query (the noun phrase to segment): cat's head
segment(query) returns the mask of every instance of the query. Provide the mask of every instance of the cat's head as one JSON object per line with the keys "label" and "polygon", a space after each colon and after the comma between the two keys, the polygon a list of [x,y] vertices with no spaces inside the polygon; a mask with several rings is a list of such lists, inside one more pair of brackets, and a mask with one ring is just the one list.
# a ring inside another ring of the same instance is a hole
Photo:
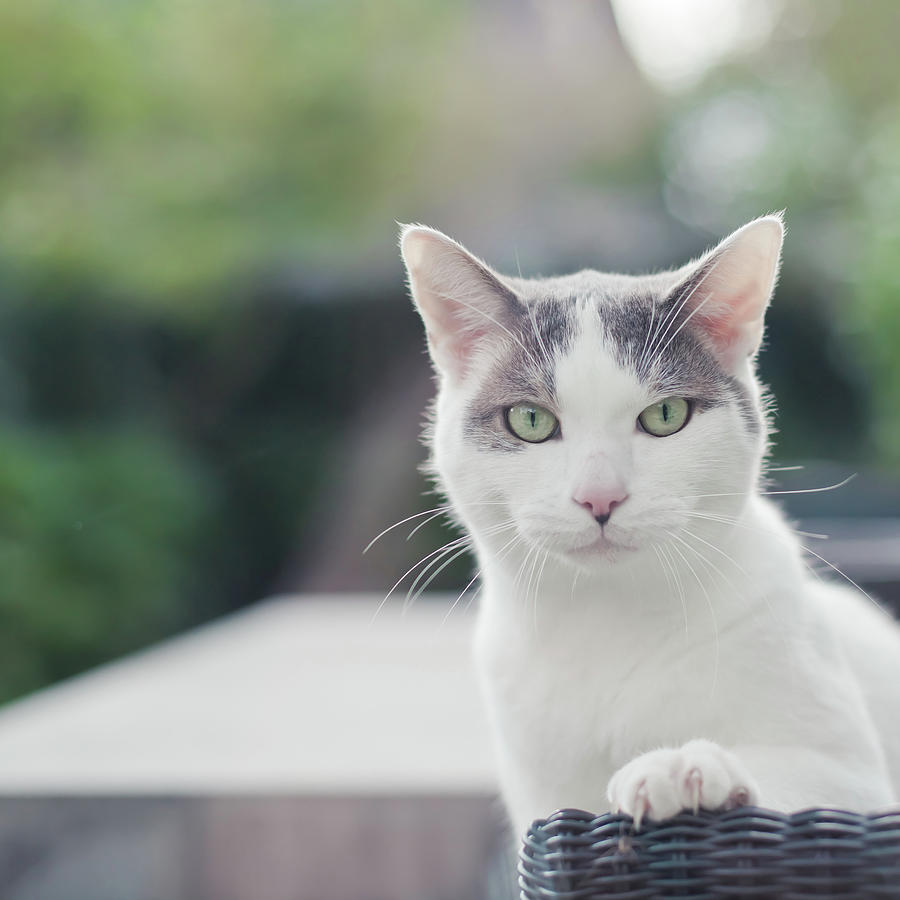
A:
{"label": "cat's head", "polygon": [[401,245],[415,303],[424,321],[430,353],[440,381],[431,437],[432,468],[464,524],[481,544],[500,554],[504,547],[538,547],[580,569],[595,570],[668,546],[687,529],[697,536],[725,527],[757,484],[769,428],[754,368],[765,314],[777,277],[784,230],[781,217],[773,214],[745,225],[700,259],[677,270],[639,277],[584,271],[565,277],[530,280],[499,275],[444,234],[418,225],[403,228]]}

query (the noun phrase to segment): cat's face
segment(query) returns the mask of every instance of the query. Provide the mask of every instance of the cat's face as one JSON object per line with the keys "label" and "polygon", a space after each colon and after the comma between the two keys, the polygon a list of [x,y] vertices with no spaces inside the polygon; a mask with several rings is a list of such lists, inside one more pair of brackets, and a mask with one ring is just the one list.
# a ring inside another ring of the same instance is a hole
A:
{"label": "cat's face", "polygon": [[675,272],[641,278],[586,272],[564,278],[540,280],[502,279],[441,234],[424,229],[406,229],[403,246],[415,297],[426,324],[432,356],[441,377],[432,444],[434,469],[465,524],[495,554],[521,555],[522,548],[544,551],[580,570],[596,570],[644,555],[686,553],[736,514],[757,481],[767,430],[751,362],[762,332],[762,317],[775,280],[782,233],[780,220],[772,217],[751,223],[698,262]]}

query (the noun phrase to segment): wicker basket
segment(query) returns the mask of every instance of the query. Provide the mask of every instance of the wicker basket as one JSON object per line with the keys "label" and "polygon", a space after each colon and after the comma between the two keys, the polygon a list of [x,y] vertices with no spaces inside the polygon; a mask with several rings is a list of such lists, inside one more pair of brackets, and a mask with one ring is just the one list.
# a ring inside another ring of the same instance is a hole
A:
{"label": "wicker basket", "polygon": [[636,832],[631,818],[622,814],[595,816],[580,810],[563,810],[533,824],[519,853],[519,883],[523,900],[589,900],[595,898],[753,898],[900,898],[900,811],[867,815],[827,809],[814,809],[786,815],[751,806],[722,813],[683,813],[662,823],[647,822]]}

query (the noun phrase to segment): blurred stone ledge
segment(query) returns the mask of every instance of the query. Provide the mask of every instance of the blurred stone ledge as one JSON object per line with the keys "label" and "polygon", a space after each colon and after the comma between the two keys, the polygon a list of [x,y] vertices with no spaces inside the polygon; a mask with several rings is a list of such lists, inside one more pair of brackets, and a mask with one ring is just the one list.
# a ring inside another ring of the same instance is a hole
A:
{"label": "blurred stone ledge", "polygon": [[[471,612],[460,607],[447,616],[454,597],[429,597],[403,612],[400,598],[379,609],[380,595],[312,595],[273,599],[0,709],[0,896],[7,900],[350,900],[482,900],[503,840],[487,731],[470,662]],[[826,517],[800,517],[801,529],[831,535],[828,541],[802,540],[895,611],[900,607],[900,519],[888,516]]]}
{"label": "blurred stone ledge", "polygon": [[445,900],[483,897],[486,872],[502,838],[486,729],[469,660],[472,614],[457,610],[444,621],[451,599],[422,601],[403,614],[398,600],[377,613],[380,596],[277,598],[0,709],[0,895],[6,900],[244,900],[407,898]]}

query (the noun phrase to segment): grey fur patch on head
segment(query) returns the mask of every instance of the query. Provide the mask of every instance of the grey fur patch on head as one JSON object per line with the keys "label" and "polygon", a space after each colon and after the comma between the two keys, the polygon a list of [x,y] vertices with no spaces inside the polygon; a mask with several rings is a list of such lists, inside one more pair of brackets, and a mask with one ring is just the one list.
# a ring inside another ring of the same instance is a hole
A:
{"label": "grey fur patch on head", "polygon": [[585,313],[596,316],[609,348],[620,366],[629,370],[655,394],[690,398],[696,413],[729,403],[736,404],[749,434],[756,437],[764,428],[764,417],[744,384],[723,369],[689,318],[691,312],[683,302],[692,282],[684,283],[681,271],[644,276],[615,275],[586,270],[569,276],[545,279],[505,279],[519,300],[517,313],[505,322],[511,336],[473,401],[465,425],[467,435],[485,449],[521,450],[524,445],[505,430],[500,403],[532,402],[555,407],[555,372],[558,359],[573,347]]}
{"label": "grey fur patch on head", "polygon": [[506,430],[501,403],[513,405],[519,402],[533,402],[552,408],[555,404],[555,377],[557,360],[571,349],[578,332],[575,298],[539,297],[524,298],[520,296],[519,311],[514,321],[505,323],[510,329],[510,339],[485,378],[466,418],[465,430],[468,437],[486,448],[518,451],[524,446]]}

